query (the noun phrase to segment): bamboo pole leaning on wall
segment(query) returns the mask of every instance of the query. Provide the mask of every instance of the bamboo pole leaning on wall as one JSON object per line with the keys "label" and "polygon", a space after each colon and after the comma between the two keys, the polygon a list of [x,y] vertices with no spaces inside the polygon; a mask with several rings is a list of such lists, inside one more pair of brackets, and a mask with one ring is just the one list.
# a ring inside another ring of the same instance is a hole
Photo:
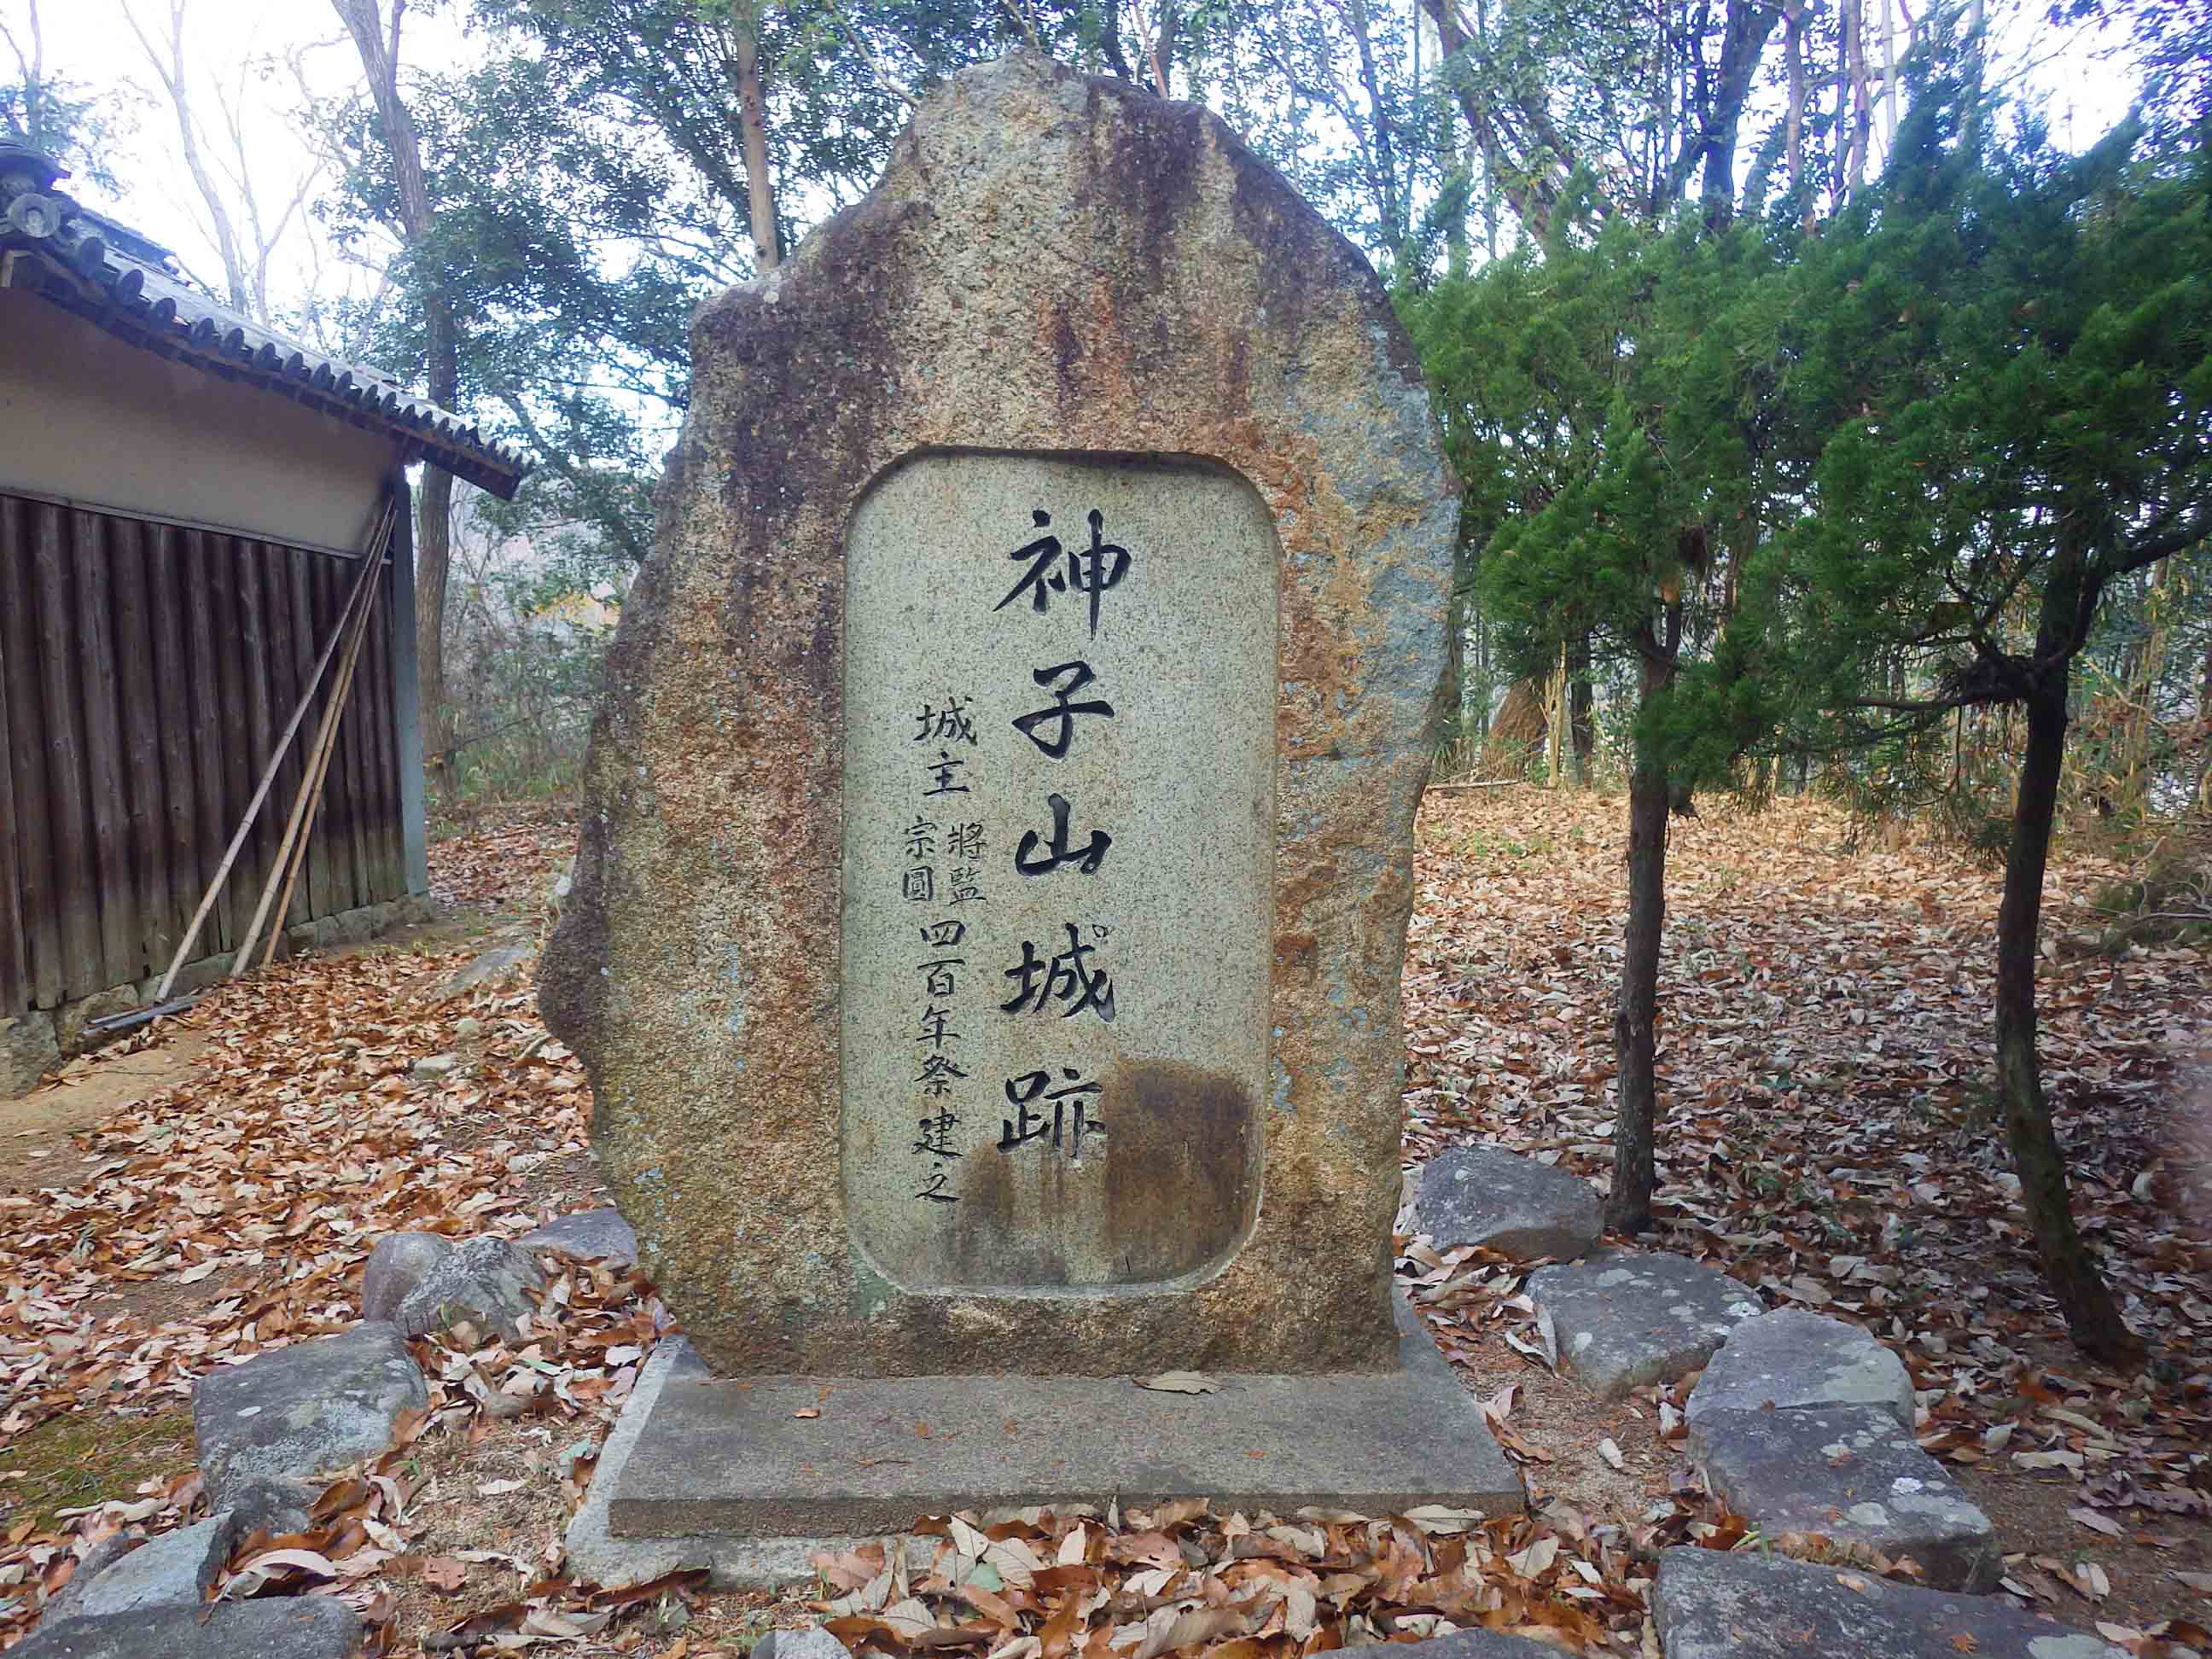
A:
{"label": "bamboo pole leaning on wall", "polygon": [[[286,914],[319,806],[336,732],[349,697],[357,658],[374,607],[373,592],[357,605],[350,594],[339,625],[347,635],[337,675],[283,835],[272,860],[250,924],[234,951],[229,978],[237,978],[246,971],[281,883],[283,899],[276,906],[278,918]],[[263,965],[272,959],[282,927],[271,926]]]}
{"label": "bamboo pole leaning on wall", "polygon": [[365,550],[362,570],[303,692],[264,767],[258,783],[152,1000],[156,1003],[167,1001],[175,981],[220,894],[280,767],[349,626],[355,605],[373,596],[374,573],[380,569],[396,518],[397,502],[388,498]]}
{"label": "bamboo pole leaning on wall", "polygon": [[[252,926],[234,956],[230,976],[235,978],[246,970],[282,878],[282,896],[276,907],[277,916],[286,915],[299,875],[307,860],[307,849],[319,811],[339,725],[348,703],[361,649],[374,611],[373,597],[352,618],[352,629],[283,842],[269,873]],[[266,967],[273,959],[283,933],[280,926],[271,926],[260,965]]]}

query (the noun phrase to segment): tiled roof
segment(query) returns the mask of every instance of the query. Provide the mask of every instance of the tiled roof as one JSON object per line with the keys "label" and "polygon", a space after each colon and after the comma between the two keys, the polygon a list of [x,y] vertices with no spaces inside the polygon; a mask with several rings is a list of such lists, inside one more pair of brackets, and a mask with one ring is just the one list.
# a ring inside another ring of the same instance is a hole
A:
{"label": "tiled roof", "polygon": [[410,459],[422,459],[504,498],[511,498],[530,466],[517,453],[489,441],[465,418],[411,395],[398,382],[373,368],[331,357],[231,311],[189,286],[171,267],[160,245],[82,205],[52,185],[58,169],[35,151],[0,144],[0,285],[31,289],[131,343],[404,440]]}

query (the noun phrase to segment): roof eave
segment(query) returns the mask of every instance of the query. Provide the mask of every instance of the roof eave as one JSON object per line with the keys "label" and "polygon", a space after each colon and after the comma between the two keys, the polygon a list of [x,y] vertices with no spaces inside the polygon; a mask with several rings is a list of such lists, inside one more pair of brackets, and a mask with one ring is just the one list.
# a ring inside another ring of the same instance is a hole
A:
{"label": "roof eave", "polygon": [[258,346],[244,337],[244,319],[228,330],[210,324],[226,313],[209,303],[195,323],[181,320],[174,301],[144,299],[143,268],[126,259],[118,271],[109,262],[118,258],[93,238],[79,240],[77,257],[46,239],[28,239],[0,217],[0,286],[33,290],[136,348],[281,396],[362,428],[398,439],[403,462],[427,461],[502,499],[512,499],[530,468],[524,458],[483,441],[456,415],[403,395],[387,382],[356,380],[354,367],[334,359],[273,349],[278,337],[257,328],[263,339]]}

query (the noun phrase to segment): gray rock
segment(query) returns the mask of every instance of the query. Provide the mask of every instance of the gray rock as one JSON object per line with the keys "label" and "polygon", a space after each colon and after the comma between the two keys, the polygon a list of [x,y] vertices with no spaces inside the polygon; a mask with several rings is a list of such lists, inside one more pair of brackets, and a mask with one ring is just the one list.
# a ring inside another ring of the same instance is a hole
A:
{"label": "gray rock", "polygon": [[1539,1311],[1553,1321],[1559,1370],[1602,1397],[1618,1397],[1635,1388],[1680,1377],[1705,1364],[1737,1327],[1764,1312],[1764,1305],[1749,1288],[1716,1268],[1668,1254],[1631,1255],[1608,1252],[1583,1262],[1541,1269],[1530,1276],[1527,1288]]}
{"label": "gray rock", "polygon": [[62,1053],[70,1055],[93,1051],[125,1034],[118,1031],[104,1031],[92,1028],[90,1021],[131,1011],[140,1006],[136,984],[127,982],[64,1005],[53,1012],[55,1038]]}
{"label": "gray rock", "polygon": [[70,1616],[98,1617],[167,1606],[198,1606],[223,1565],[237,1533],[232,1512],[227,1510],[195,1524],[157,1536],[88,1578],[71,1607]]}
{"label": "gray rock", "polygon": [[1470,1245],[1486,1247],[1522,1260],[1546,1255],[1569,1261],[1582,1255],[1595,1244],[1603,1230],[1597,1196],[1589,1183],[1571,1171],[1549,1167],[1494,1146],[1450,1148],[1430,1162],[1421,1172],[1418,1204],[1420,1224],[1439,1249]]}
{"label": "gray rock", "polygon": [[752,1648],[750,1659],[850,1659],[849,1650],[826,1631],[817,1626],[802,1630],[775,1630],[769,1632]]}
{"label": "gray rock", "polygon": [[363,1627],[351,1609],[328,1595],[304,1595],[195,1607],[169,1607],[46,1623],[13,1653],[10,1659],[353,1659],[360,1650]]}
{"label": "gray rock", "polygon": [[416,1060],[410,1069],[412,1076],[422,1080],[435,1080],[449,1075],[459,1067],[460,1061],[457,1055],[450,1052],[424,1057]]}
{"label": "gray rock", "polygon": [[43,1623],[50,1626],[81,1613],[85,1591],[98,1576],[126,1554],[138,1548],[144,1540],[120,1530],[108,1534],[94,1543],[82,1558],[70,1580],[46,1602],[42,1613]]}
{"label": "gray rock", "polygon": [[1409,1644],[1383,1644],[1392,1648],[1389,1659],[1560,1659],[1561,1650],[1548,1644],[1512,1634],[1469,1628]]}
{"label": "gray rock", "polygon": [[52,1014],[41,1010],[0,1017],[0,1098],[11,1097],[33,1088],[47,1069],[58,1064],[61,1057]]}
{"label": "gray rock", "polygon": [[452,1241],[440,1235],[416,1231],[387,1235],[377,1240],[364,1268],[361,1316],[362,1321],[392,1322],[403,1300],[455,1249]]}
{"label": "gray rock", "polygon": [[1899,1358],[1861,1328],[1802,1310],[1783,1309],[1746,1322],[1730,1334],[1725,1345],[1715,1354],[1686,1405],[1686,1415],[1692,1423],[1707,1412],[1851,1404],[1881,1406],[1908,1430],[1915,1422],[1911,1381]]}
{"label": "gray rock", "polygon": [[1882,1406],[1856,1405],[1759,1411],[1709,1411],[1690,1425],[1689,1455],[1712,1492],[1770,1539],[1789,1531],[1821,1534],[1836,1540],[1864,1543],[1888,1558],[1907,1557],[1920,1565],[1929,1588],[1979,1592],[1994,1589],[2002,1571],[2002,1553],[1989,1520]]}
{"label": "gray rock", "polygon": [[441,993],[441,999],[460,995],[480,988],[504,983],[514,979],[532,959],[534,952],[529,945],[514,945],[493,947],[479,954],[446,983]]}
{"label": "gray rock", "polygon": [[234,1510],[240,1527],[300,1525],[306,1510],[339,1470],[387,1449],[402,1412],[427,1408],[428,1388],[397,1328],[380,1322],[260,1355],[245,1364],[203,1376],[193,1391],[192,1410],[200,1465],[211,1504]]}
{"label": "gray rock", "polygon": [[530,1292],[542,1289],[546,1281],[532,1252],[509,1240],[478,1237],[461,1243],[439,1256],[394,1304],[389,1317],[403,1336],[412,1337],[447,1329],[465,1319],[485,1331],[496,1328],[513,1339],[520,1334],[520,1318],[534,1306]]}
{"label": "gray rock", "polygon": [[549,1251],[577,1260],[611,1260],[630,1267],[637,1263],[637,1245],[634,1231],[616,1208],[605,1207],[561,1216],[517,1241],[525,1249]]}
{"label": "gray rock", "polygon": [[1981,1659],[2125,1659],[2124,1651],[2094,1636],[2033,1616],[2002,1600],[1943,1593],[1893,1583],[1866,1572],[1750,1554],[1679,1547],[1662,1552],[1650,1606],[1666,1659],[1952,1659],[1966,1651]]}

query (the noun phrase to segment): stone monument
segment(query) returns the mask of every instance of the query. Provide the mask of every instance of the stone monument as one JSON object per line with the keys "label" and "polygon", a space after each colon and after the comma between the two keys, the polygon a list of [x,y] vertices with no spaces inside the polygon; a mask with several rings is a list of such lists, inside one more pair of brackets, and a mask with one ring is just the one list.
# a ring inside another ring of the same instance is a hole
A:
{"label": "stone monument", "polygon": [[[659,495],[657,546],[625,609],[591,747],[576,882],[539,981],[547,1021],[590,1068],[599,1154],[650,1272],[702,1361],[654,1377],[592,1487],[617,1535],[822,1534],[907,1525],[923,1507],[1183,1490],[1266,1501],[1518,1502],[1518,1487],[1433,1349],[1393,1316],[1389,1231],[1400,1194],[1401,970],[1428,726],[1442,675],[1456,506],[1415,354],[1362,258],[1211,114],[1020,54],[957,76],[922,105],[873,193],[815,232],[778,272],[711,301],[695,319],[693,403]],[[1130,1376],[1202,1370],[1214,1394],[1148,1394]]]}

